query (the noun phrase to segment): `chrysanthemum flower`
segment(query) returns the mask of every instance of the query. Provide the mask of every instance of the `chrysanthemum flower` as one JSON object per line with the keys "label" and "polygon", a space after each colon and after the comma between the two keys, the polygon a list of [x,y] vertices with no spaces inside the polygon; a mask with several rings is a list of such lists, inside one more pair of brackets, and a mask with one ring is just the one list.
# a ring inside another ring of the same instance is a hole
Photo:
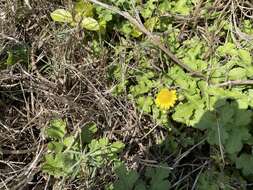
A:
{"label": "chrysanthemum flower", "polygon": [[176,90],[170,90],[166,88],[162,88],[164,89],[161,89],[159,93],[157,95],[155,102],[158,107],[164,110],[166,110],[174,106],[175,103],[177,99]]}

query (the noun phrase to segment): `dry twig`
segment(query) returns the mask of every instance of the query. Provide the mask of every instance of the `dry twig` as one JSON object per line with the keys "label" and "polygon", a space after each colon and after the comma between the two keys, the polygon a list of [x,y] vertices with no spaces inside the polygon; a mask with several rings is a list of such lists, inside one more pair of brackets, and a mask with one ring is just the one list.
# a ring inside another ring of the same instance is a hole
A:
{"label": "dry twig", "polygon": [[109,10],[122,16],[135,26],[143,33],[148,37],[152,44],[158,47],[178,65],[187,71],[192,75],[205,79],[206,77],[201,73],[193,70],[189,67],[183,63],[171,52],[169,48],[165,47],[162,43],[160,37],[157,36],[153,34],[145,28],[145,26],[137,19],[132,16],[126,11],[122,11],[118,8],[101,2],[96,0],[87,0],[89,1],[104,8]]}

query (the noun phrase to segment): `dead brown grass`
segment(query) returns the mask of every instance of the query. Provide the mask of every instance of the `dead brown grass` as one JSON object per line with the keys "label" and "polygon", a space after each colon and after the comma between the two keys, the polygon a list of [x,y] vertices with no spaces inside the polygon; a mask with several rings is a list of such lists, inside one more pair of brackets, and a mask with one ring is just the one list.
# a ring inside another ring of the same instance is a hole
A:
{"label": "dead brown grass", "polygon": [[[79,30],[74,30],[65,26],[57,26],[50,20],[49,12],[62,6],[66,2],[45,0],[32,1],[28,4],[20,1],[2,0],[0,4],[0,59],[6,55],[6,50],[18,44],[26,44],[29,48],[29,67],[25,66],[20,63],[0,70],[0,189],[49,189],[53,187],[57,188],[61,184],[64,189],[87,189],[91,183],[86,179],[78,181],[59,181],[40,172],[42,156],[46,151],[46,141],[41,130],[48,125],[51,118],[58,117],[67,119],[69,133],[73,133],[86,123],[92,121],[98,124],[99,136],[106,136],[113,140],[121,140],[128,146],[122,156],[130,168],[141,168],[142,166],[156,164],[158,159],[149,150],[158,139],[165,139],[167,135],[166,130],[156,126],[149,118],[141,117],[132,103],[128,101],[126,97],[113,97],[110,92],[111,87],[107,80],[108,60],[111,59],[110,52],[104,51],[97,58],[92,54],[89,45],[84,45],[85,34]],[[203,22],[196,12],[195,19],[183,18],[179,18],[183,33],[189,34],[188,30],[192,24],[196,25],[197,32],[206,37],[208,43],[215,44],[216,37],[206,32],[204,26],[197,22]],[[93,179],[92,189],[98,189],[113,178],[110,166],[100,171],[100,178]],[[217,7],[226,14],[230,14],[227,10],[236,5],[246,17],[251,9],[239,6],[240,2],[236,1],[232,4],[221,1],[216,1]],[[189,175],[185,175],[184,169],[179,169],[178,174],[185,176],[192,182],[190,175],[198,168],[208,165],[208,158],[196,164],[188,165]],[[174,162],[173,167],[179,166],[180,161],[194,149],[175,155],[167,155],[159,159],[166,159]],[[241,33],[236,30],[236,36],[241,37]],[[212,44],[209,51],[212,52]],[[180,179],[175,185],[181,182]],[[247,2],[252,7],[251,3]]]}

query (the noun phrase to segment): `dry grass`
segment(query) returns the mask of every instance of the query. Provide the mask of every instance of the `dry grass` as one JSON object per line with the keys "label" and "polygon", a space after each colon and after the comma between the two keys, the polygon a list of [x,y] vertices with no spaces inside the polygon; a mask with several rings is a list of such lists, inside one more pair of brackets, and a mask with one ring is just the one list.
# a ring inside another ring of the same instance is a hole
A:
{"label": "dry grass", "polygon": [[[110,58],[110,52],[104,51],[96,58],[92,53],[88,44],[84,46],[84,31],[74,30],[65,26],[61,27],[57,26],[50,20],[49,12],[64,5],[63,1],[40,0],[36,1],[23,1],[1,0],[0,5],[0,62],[6,55],[6,50],[18,45],[27,46],[29,53],[28,61],[30,66],[26,66],[21,63],[0,70],[0,189],[18,190],[23,189],[45,189],[58,186],[59,183],[66,189],[89,189],[97,189],[114,178],[111,173],[111,167],[102,169],[99,174],[99,178],[93,179],[92,186],[88,180],[78,181],[59,181],[40,172],[43,155],[46,151],[46,140],[40,130],[46,127],[51,118],[58,117],[67,119],[69,133],[73,133],[86,123],[92,121],[98,124],[99,136],[106,136],[113,140],[122,140],[127,146],[122,156],[130,168],[141,168],[147,165],[156,165],[158,161],[167,160],[174,168],[178,167],[175,176],[174,188],[184,180],[185,188],[195,180],[191,177],[194,172],[201,172],[202,168],[207,166],[209,162],[207,158],[197,158],[193,156],[196,160],[191,163],[186,162],[181,166],[180,161],[191,154],[197,146],[182,152],[178,155],[161,155],[150,152],[149,148],[159,140],[164,140],[167,136],[166,130],[156,126],[150,119],[139,115],[134,106],[126,97],[113,97],[110,92],[111,86],[107,80],[107,71]],[[230,14],[234,20],[234,27],[236,21],[249,16],[252,11],[252,4],[248,2],[250,8],[241,7],[239,1],[216,1],[216,7],[220,8],[225,14]],[[183,20],[178,18],[183,27],[182,32],[189,36],[188,25],[195,24],[198,33],[206,37],[208,43],[216,44],[215,35],[208,34],[199,22],[203,22],[196,12],[195,19]],[[235,27],[236,38],[248,38]],[[243,15],[235,16],[236,11],[240,11]],[[209,51],[212,52],[212,44]],[[228,11],[232,9],[232,14]]]}
{"label": "dry grass", "polygon": [[[106,78],[107,62],[108,57],[107,52],[103,52],[97,59],[92,54],[88,46],[84,46],[82,40],[85,34],[81,31],[76,31],[65,27],[63,32],[51,22],[49,16],[50,10],[61,5],[60,2],[40,1],[31,4],[32,10],[26,5],[7,1],[1,3],[1,12],[3,12],[1,19],[1,55],[4,55],[5,50],[17,44],[27,44],[29,48],[29,60],[31,67],[25,67],[19,63],[14,66],[1,70],[0,86],[1,108],[2,114],[0,118],[1,168],[0,175],[0,189],[17,189],[28,188],[41,189],[48,186],[52,186],[53,182],[49,182],[49,178],[40,172],[40,165],[42,157],[46,150],[45,145],[46,141],[41,132],[42,128],[46,127],[51,118],[58,117],[67,119],[70,133],[73,133],[86,123],[92,121],[97,122],[100,132],[99,136],[107,136],[113,140],[120,139],[128,144],[128,149],[124,157],[133,163],[135,161],[128,158],[131,157],[132,146],[138,147],[143,135],[143,129],[136,113],[135,108],[124,99],[116,99],[111,96]],[[105,178],[112,178],[106,172],[101,171]],[[72,182],[65,182],[66,188],[70,188]],[[101,185],[101,179],[92,181]],[[140,155],[144,151],[137,149]]]}

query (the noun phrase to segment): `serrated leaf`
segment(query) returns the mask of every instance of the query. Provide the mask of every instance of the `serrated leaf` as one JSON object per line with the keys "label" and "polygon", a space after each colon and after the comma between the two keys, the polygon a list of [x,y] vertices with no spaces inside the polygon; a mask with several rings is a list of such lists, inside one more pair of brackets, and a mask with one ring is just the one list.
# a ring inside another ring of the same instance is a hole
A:
{"label": "serrated leaf", "polygon": [[227,130],[224,126],[220,124],[218,120],[217,124],[212,127],[213,128],[208,130],[207,141],[210,143],[208,144],[215,145],[220,145],[220,144],[224,145],[225,141],[228,139],[229,135],[228,131]]}
{"label": "serrated leaf", "polygon": [[248,140],[251,136],[248,129],[244,127],[236,127],[232,129],[232,130],[229,134],[229,138],[226,140],[225,145],[225,149],[227,153],[232,154],[238,153],[242,148],[243,147],[243,143]]}
{"label": "serrated leaf", "polygon": [[72,167],[74,163],[75,162],[71,156],[71,155],[63,153],[58,153],[54,156],[53,154],[47,154],[45,157],[45,161],[42,167],[42,170],[47,173],[56,177],[66,176],[71,175],[69,174],[73,172],[73,167]]}
{"label": "serrated leaf", "polygon": [[56,153],[62,152],[64,148],[64,146],[61,142],[57,142],[53,141],[51,142],[49,142],[47,146],[49,151],[54,151]]}
{"label": "serrated leaf", "polygon": [[239,49],[238,52],[238,54],[242,62],[241,64],[240,62],[240,65],[245,66],[250,66],[252,62],[252,58],[249,51],[243,49]]}
{"label": "serrated leaf", "polygon": [[124,149],[125,145],[125,144],[119,141],[115,141],[117,142],[113,142],[111,145],[111,151],[114,153],[118,153],[122,151]]}
{"label": "serrated leaf", "polygon": [[137,101],[138,107],[145,113],[150,113],[151,111],[151,107],[153,104],[153,98],[149,96],[147,97],[142,96],[138,98]]}
{"label": "serrated leaf", "polygon": [[230,80],[234,80],[243,79],[247,78],[247,73],[246,69],[239,67],[237,68],[235,68],[229,71],[228,76]]}
{"label": "serrated leaf", "polygon": [[153,12],[154,11],[156,7],[155,2],[159,1],[157,0],[151,0],[147,1],[144,5],[144,7],[141,11],[141,15],[144,17],[142,18],[148,18],[152,16]]}
{"label": "serrated leaf", "polygon": [[93,15],[93,5],[90,3],[84,0],[79,0],[79,1],[75,3],[74,9],[76,14],[80,15],[82,17],[92,17]]}
{"label": "serrated leaf", "polygon": [[[237,109],[237,106],[236,108],[232,105],[227,103],[217,108],[217,105],[216,105],[215,105],[217,113],[217,118],[222,125],[226,125],[227,123],[232,121],[233,119],[233,117],[235,113],[235,109]],[[217,104],[217,102],[215,103]]]}
{"label": "serrated leaf", "polygon": [[147,19],[144,24],[144,25],[149,31],[153,32],[154,29],[157,22],[158,22],[158,18],[156,17],[152,17],[148,19]]}
{"label": "serrated leaf", "polygon": [[58,9],[54,11],[50,14],[52,19],[57,22],[70,23],[74,22],[73,21],[73,18],[70,12],[64,9]]}
{"label": "serrated leaf", "polygon": [[243,174],[246,176],[253,175],[253,155],[247,154],[243,154],[238,158],[236,160],[236,168],[241,169]]}
{"label": "serrated leaf", "polygon": [[195,109],[195,106],[194,105],[189,103],[184,103],[186,104],[180,104],[175,108],[175,112],[172,116],[173,120],[184,123],[188,124],[190,120],[191,116],[192,117],[194,109]]}
{"label": "serrated leaf", "polygon": [[176,12],[183,15],[187,15],[189,14],[191,10],[189,6],[187,5],[188,1],[189,0],[178,0],[176,3],[174,8],[175,12]]}
{"label": "serrated leaf", "polygon": [[247,77],[252,78],[253,76],[253,66],[247,66],[246,71],[247,69]]}
{"label": "serrated leaf", "polygon": [[115,171],[116,173],[119,178],[114,184],[114,190],[132,190],[135,184],[139,177],[139,174],[135,171],[127,171],[127,169],[122,165],[115,169]]}
{"label": "serrated leaf", "polygon": [[215,113],[213,112],[207,111],[209,112],[204,113],[204,114],[201,118],[199,122],[195,125],[195,127],[203,130],[204,129],[212,129],[217,123],[217,119]]}
{"label": "serrated leaf", "polygon": [[147,190],[145,184],[142,180],[138,180],[136,183],[134,190]]}
{"label": "serrated leaf", "polygon": [[66,132],[66,122],[64,120],[60,119],[55,119],[51,121],[49,127],[48,126],[45,130],[46,134],[49,138],[59,139],[58,140],[64,139],[63,138]]}
{"label": "serrated leaf", "polygon": [[237,109],[235,114],[234,121],[235,126],[245,126],[251,123],[253,115],[253,112],[250,110],[245,110]]}
{"label": "serrated leaf", "polygon": [[217,48],[217,52],[218,52],[220,56],[225,56],[227,55],[236,56],[238,55],[238,51],[236,49],[236,45],[232,43],[228,42],[226,43],[222,46],[220,46]]}
{"label": "serrated leaf", "polygon": [[131,36],[135,37],[136,38],[140,37],[142,34],[142,33],[137,27],[133,27],[131,32]]}
{"label": "serrated leaf", "polygon": [[84,17],[83,19],[82,17],[81,27],[83,27],[85,29],[93,31],[98,31],[100,29],[99,24],[96,20],[90,17]]}
{"label": "serrated leaf", "polygon": [[145,171],[145,176],[149,178],[151,178],[149,189],[150,190],[168,190],[170,187],[170,183],[168,179],[167,178],[169,177],[170,173],[171,172],[167,169],[162,167],[166,167],[168,165],[162,165],[161,167],[155,168],[147,168],[146,173]]}
{"label": "serrated leaf", "polygon": [[69,137],[65,137],[63,140],[63,144],[68,148],[69,148],[74,145],[75,138],[73,137],[75,136],[67,136]]}
{"label": "serrated leaf", "polygon": [[93,165],[97,166],[98,167],[102,165],[108,161],[108,160],[113,161],[117,159],[117,153],[121,152],[123,150],[124,146],[124,144],[119,141],[117,141],[113,143],[109,143],[109,139],[107,138],[102,138],[98,140],[93,139],[89,145],[88,144],[91,154],[91,158],[94,160]]}
{"label": "serrated leaf", "polygon": [[81,138],[82,144],[86,144],[90,143],[92,139],[94,134],[97,132],[97,128],[96,123],[90,122],[92,123],[89,123],[82,127],[81,132]]}
{"label": "serrated leaf", "polygon": [[[196,189],[199,190],[220,190],[220,188],[221,184],[225,184],[223,186],[227,183],[224,179],[224,177],[212,169],[213,170],[207,170],[200,174]],[[224,187],[224,190],[228,188]]]}

